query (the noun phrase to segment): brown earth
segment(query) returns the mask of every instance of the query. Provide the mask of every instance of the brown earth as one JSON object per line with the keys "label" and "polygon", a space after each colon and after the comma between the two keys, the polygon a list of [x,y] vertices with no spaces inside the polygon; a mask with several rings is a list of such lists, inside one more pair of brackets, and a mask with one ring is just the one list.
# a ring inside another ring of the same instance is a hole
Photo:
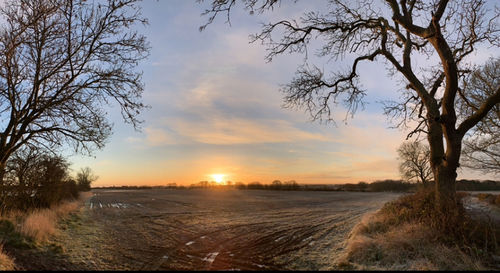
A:
{"label": "brown earth", "polygon": [[387,193],[338,192],[296,192],[249,190],[245,191],[189,190],[94,190],[93,195],[79,212],[60,224],[61,231],[50,243],[63,248],[55,255],[47,255],[39,251],[37,255],[31,256],[30,263],[25,263],[19,268],[31,270],[37,269],[82,270],[271,270],[334,270],[334,261],[344,248],[348,234],[363,214],[378,209],[386,202],[396,198],[401,194]]}

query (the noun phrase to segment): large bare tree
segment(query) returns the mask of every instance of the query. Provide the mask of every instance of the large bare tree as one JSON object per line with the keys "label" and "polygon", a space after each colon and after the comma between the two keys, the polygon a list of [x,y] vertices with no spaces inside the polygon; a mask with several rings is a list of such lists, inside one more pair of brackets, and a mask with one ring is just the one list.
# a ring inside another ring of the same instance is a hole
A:
{"label": "large bare tree", "polygon": [[69,143],[78,152],[90,152],[94,149],[103,147],[106,139],[110,134],[112,125],[107,119],[105,107],[110,104],[119,105],[124,119],[135,127],[139,125],[138,115],[144,106],[141,102],[143,87],[141,80],[141,73],[135,71],[138,62],[147,56],[148,48],[145,38],[131,28],[135,24],[148,23],[142,18],[136,0],[110,0],[96,1],[74,0],[46,0],[42,1],[20,0],[8,0],[0,10],[0,106],[0,184],[3,180],[5,165],[8,159],[15,151],[24,146],[34,146],[51,150]]}
{"label": "large bare tree", "polygon": [[[499,10],[495,1],[475,0],[459,0],[455,1],[441,0],[387,0],[383,1],[361,0],[356,1],[330,0],[327,9],[306,11],[301,18],[286,18],[264,25],[261,32],[253,36],[253,41],[260,41],[268,47],[268,61],[283,53],[305,53],[313,40],[322,44],[317,56],[332,59],[341,58],[345,56],[352,57],[352,63],[346,70],[326,71],[307,63],[299,67],[292,81],[283,88],[286,106],[305,108],[314,119],[331,119],[331,107],[340,101],[344,103],[350,113],[354,113],[360,104],[366,92],[359,83],[359,64],[368,61],[382,61],[396,81],[400,78],[404,83],[400,92],[408,99],[387,106],[387,113],[401,117],[401,127],[412,119],[418,123],[411,133],[426,133],[430,149],[430,164],[434,175],[437,209],[453,218],[457,209],[455,185],[464,136],[491,112],[500,101],[500,86],[493,86],[493,92],[481,98],[475,108],[457,118],[457,95],[466,97],[474,95],[462,86],[463,80],[471,71],[469,56],[479,47],[488,46],[497,52],[500,45]],[[239,2],[252,13],[266,12],[277,8],[283,1],[273,0],[213,0],[204,14],[209,15],[207,25],[220,13],[229,17],[231,11]]]}

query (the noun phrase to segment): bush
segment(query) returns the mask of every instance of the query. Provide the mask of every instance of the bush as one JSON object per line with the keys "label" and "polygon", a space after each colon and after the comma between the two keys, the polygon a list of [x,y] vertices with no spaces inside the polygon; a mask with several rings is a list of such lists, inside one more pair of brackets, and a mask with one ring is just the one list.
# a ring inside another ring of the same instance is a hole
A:
{"label": "bush", "polygon": [[394,201],[385,204],[380,211],[387,216],[388,221],[395,225],[414,221],[418,222],[422,222],[430,224],[437,217],[435,207],[435,196],[433,190],[420,190],[413,194],[404,196]]}
{"label": "bush", "polygon": [[25,149],[18,152],[8,161],[7,172],[4,181],[6,186],[2,187],[0,192],[1,208],[2,211],[13,210],[20,210],[25,211],[38,208],[46,208],[59,203],[64,200],[70,200],[75,199],[79,196],[77,183],[69,176],[69,164],[63,157],[50,154],[44,154],[42,151]]}

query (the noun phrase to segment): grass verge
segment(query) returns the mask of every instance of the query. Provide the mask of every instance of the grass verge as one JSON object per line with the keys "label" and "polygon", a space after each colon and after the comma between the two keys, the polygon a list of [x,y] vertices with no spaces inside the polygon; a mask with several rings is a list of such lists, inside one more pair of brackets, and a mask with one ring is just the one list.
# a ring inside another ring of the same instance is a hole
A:
{"label": "grass verge", "polygon": [[442,232],[433,227],[432,222],[436,221],[439,216],[433,211],[433,192],[428,190],[405,196],[395,201],[387,203],[384,207],[375,213],[366,216],[351,232],[344,255],[338,262],[338,267],[342,269],[369,270],[485,270],[498,269],[499,265],[498,259],[500,255],[499,246],[500,232],[499,227],[478,219],[472,219],[463,210],[455,232],[451,233]]}
{"label": "grass verge", "polygon": [[[87,192],[82,192],[78,200],[66,201],[47,209],[38,209],[28,212],[13,211],[0,217],[0,270],[11,270],[16,269],[16,265],[14,261],[18,258],[14,259],[11,254],[13,253],[20,254],[25,251],[33,250],[48,241],[50,237],[58,233],[57,223],[68,217],[79,208],[83,200],[85,200],[93,193]],[[49,248],[57,252],[61,252],[62,247],[49,244]]]}

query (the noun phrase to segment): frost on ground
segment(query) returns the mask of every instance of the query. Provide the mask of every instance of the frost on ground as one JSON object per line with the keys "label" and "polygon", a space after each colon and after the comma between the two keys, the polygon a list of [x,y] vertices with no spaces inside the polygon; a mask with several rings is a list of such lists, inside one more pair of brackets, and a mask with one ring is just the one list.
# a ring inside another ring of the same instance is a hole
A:
{"label": "frost on ground", "polygon": [[365,213],[377,210],[386,202],[396,198],[401,194],[385,193],[298,191],[294,192],[250,190],[215,191],[205,190],[140,190],[118,191],[94,190],[94,196],[90,199],[78,225],[65,231],[60,240],[68,240],[64,254],[74,263],[82,265],[82,269],[91,270],[270,270],[332,270],[337,257],[345,247],[345,242],[350,231]]}
{"label": "frost on ground", "polygon": [[212,264],[219,253],[220,252],[215,252],[207,254],[207,256],[202,260],[205,261],[206,261],[210,263],[211,264]]}
{"label": "frost on ground", "polygon": [[465,197],[463,200],[464,207],[469,211],[472,216],[481,218],[483,219],[500,225],[500,207],[487,203],[489,202],[479,200],[477,196],[473,193],[470,195]]}

